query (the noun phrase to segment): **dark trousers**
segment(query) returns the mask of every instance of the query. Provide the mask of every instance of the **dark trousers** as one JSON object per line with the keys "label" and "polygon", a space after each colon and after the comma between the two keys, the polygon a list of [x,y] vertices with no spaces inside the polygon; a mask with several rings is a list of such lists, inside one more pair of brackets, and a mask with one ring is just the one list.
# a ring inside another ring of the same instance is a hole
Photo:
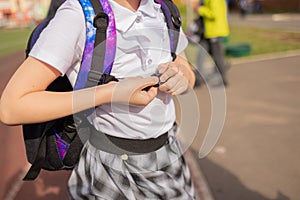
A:
{"label": "dark trousers", "polygon": [[220,73],[224,83],[226,84],[227,81],[226,76],[226,67],[224,57],[224,51],[223,46],[221,40],[221,38],[208,38],[210,39],[205,38],[200,41],[200,45],[207,51],[212,58],[215,63],[216,67],[216,72]]}

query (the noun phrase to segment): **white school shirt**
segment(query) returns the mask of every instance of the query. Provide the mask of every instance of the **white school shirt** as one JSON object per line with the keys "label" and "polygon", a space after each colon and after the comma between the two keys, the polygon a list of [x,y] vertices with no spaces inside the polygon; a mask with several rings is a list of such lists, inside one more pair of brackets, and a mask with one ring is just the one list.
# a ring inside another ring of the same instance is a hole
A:
{"label": "white school shirt", "polygon": [[[115,16],[117,35],[117,46],[115,59],[111,74],[118,78],[141,76],[148,77],[157,70],[158,64],[168,62],[172,60],[170,53],[170,42],[168,32],[163,13],[161,12],[160,5],[151,0],[141,0],[140,6],[136,12],[130,11],[112,0],[109,1]],[[77,0],[67,0],[58,10],[54,18],[44,30],[29,55],[50,65],[60,71],[62,75],[66,74],[74,87],[80,66],[84,48],[86,35],[85,30],[85,21],[81,6]],[[99,106],[88,118],[90,122],[94,125],[96,129],[110,135],[125,138],[140,139],[155,138],[166,132],[172,127],[175,120],[175,108],[171,95],[159,91],[157,97],[145,107],[113,103]],[[177,53],[181,52],[187,47],[187,40],[181,30],[177,49]]]}

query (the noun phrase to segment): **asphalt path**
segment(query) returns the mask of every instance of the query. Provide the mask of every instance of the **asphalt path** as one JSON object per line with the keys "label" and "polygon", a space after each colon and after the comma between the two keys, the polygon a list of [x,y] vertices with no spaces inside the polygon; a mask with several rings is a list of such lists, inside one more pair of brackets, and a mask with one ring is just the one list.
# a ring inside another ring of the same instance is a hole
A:
{"label": "asphalt path", "polygon": [[[226,90],[227,100],[227,113],[223,131],[218,143],[207,158],[199,160],[200,169],[205,175],[215,200],[276,200],[300,200],[300,187],[300,148],[299,144],[300,138],[300,128],[299,124],[300,114],[300,70],[299,66],[300,60],[300,52],[296,51],[285,54],[272,54],[243,59],[234,60],[229,73],[229,86]],[[235,24],[294,32],[300,32],[300,14],[279,14],[247,15],[244,19],[234,13],[229,15],[229,24]],[[202,116],[208,116],[202,118],[203,123],[199,135],[203,137],[209,122],[210,109],[202,105]],[[198,93],[204,104],[210,104],[207,92]],[[195,140],[194,145],[195,153],[199,149],[201,138]]]}
{"label": "asphalt path", "polygon": [[235,13],[230,13],[229,16],[229,20],[230,24],[235,24],[245,26],[250,26],[264,28],[270,28],[278,30],[293,32],[300,32],[300,14],[296,13],[292,14],[288,13],[282,14],[262,14],[248,15],[247,14],[245,18],[240,17],[240,15]]}
{"label": "asphalt path", "polygon": [[[300,200],[300,158],[299,134],[300,104],[300,54],[291,56],[287,55],[275,56],[271,58],[256,60],[252,59],[232,65],[229,74],[229,85],[226,90],[227,102],[227,111],[225,124],[220,138],[214,149],[206,158],[197,160],[201,169],[207,180],[215,200],[285,200],[289,199]],[[194,141],[193,148],[196,155],[199,148],[204,134],[207,129],[211,113],[210,106],[209,95],[204,88],[198,95],[202,101],[200,107],[202,119],[200,129],[199,138]]]}

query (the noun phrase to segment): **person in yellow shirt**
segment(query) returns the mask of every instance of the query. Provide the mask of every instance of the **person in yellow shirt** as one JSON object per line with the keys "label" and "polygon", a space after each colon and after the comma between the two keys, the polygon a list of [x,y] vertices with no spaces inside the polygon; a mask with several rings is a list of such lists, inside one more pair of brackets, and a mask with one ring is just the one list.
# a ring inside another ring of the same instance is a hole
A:
{"label": "person in yellow shirt", "polygon": [[226,87],[227,83],[224,56],[224,52],[221,40],[222,37],[227,37],[230,31],[229,30],[227,14],[227,5],[225,0],[200,0],[200,1],[196,8],[196,12],[203,18],[204,22],[204,38],[199,42],[209,53],[212,57],[221,76],[222,76],[223,82]]}

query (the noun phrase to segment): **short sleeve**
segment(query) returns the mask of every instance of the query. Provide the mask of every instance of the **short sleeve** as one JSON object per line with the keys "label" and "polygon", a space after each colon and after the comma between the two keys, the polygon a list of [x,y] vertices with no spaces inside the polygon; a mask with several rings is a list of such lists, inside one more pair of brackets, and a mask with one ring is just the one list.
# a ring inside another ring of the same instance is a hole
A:
{"label": "short sleeve", "polygon": [[188,40],[185,34],[182,29],[181,27],[180,30],[178,42],[176,52],[177,55],[184,51],[185,49],[188,45]]}
{"label": "short sleeve", "polygon": [[81,7],[78,1],[74,0],[68,0],[58,9],[54,18],[50,22],[46,28],[41,33],[39,38],[36,42],[29,55],[48,64],[53,67],[60,71],[63,76],[75,62],[82,58],[81,57],[84,46],[82,46],[82,40],[85,40],[85,24],[84,15]]}

